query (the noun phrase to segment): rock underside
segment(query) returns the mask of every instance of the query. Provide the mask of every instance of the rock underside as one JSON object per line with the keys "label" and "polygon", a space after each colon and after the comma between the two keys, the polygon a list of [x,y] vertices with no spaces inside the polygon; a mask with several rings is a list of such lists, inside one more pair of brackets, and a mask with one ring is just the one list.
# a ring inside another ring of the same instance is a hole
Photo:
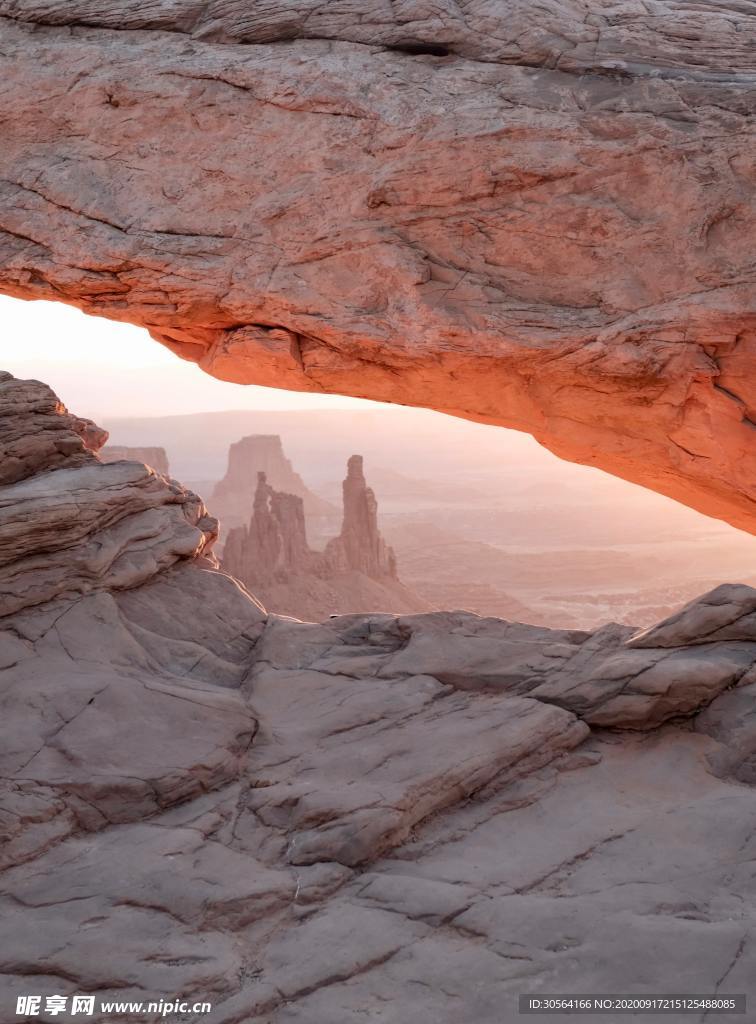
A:
{"label": "rock underside", "polygon": [[1,0],[0,290],[15,296],[69,301],[86,311],[140,324],[177,353],[222,379],[355,395],[429,407],[530,432],[559,455],[606,469],[754,532],[756,301],[753,266],[756,75],[756,13],[751,2],[655,0],[436,1],[292,0],[259,4],[233,0]]}
{"label": "rock underside", "polygon": [[239,583],[218,571],[211,548],[218,526],[195,495],[137,462],[100,463],[104,432],[68,414],[44,385],[0,377],[0,449],[14,452],[14,471],[0,489],[0,658],[4,736],[1,766],[0,1006],[13,1005],[17,995],[93,993],[104,999],[156,1001],[170,993],[213,1004],[212,1013],[185,1018],[210,1024],[355,1024],[359,1021],[499,1024],[516,1018],[520,992],[756,992],[756,590],[740,585],[722,586],[650,630],[609,625],[593,633],[543,628],[463,613],[349,615],[316,625],[267,614]]}

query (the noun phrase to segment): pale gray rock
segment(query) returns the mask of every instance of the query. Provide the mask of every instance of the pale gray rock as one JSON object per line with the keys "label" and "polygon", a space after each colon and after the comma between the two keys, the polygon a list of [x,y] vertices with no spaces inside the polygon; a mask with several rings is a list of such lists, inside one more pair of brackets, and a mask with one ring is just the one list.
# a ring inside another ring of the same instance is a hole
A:
{"label": "pale gray rock", "polygon": [[384,964],[401,949],[421,937],[426,928],[399,916],[377,909],[337,901],[310,917],[296,929],[290,929],[270,942],[261,965],[264,977],[274,984],[279,995],[277,1002],[288,1002],[326,985],[347,980]]}
{"label": "pale gray rock", "polygon": [[9,569],[0,607],[4,615],[64,595],[90,592],[98,588],[123,589],[149,581],[156,573],[181,559],[200,555],[217,533],[217,521],[209,517],[200,498],[138,463],[120,462],[104,465],[98,463],[75,469],[64,468],[0,488],[0,564]]}
{"label": "pale gray rock", "polygon": [[[24,906],[7,899],[3,903],[0,968],[5,976],[25,976],[27,992],[30,986],[29,976],[42,977],[34,990],[61,993],[96,991],[106,993],[105,998],[123,998],[113,992],[130,989],[152,994],[156,1002],[160,993],[177,991],[202,995],[211,1000],[227,988],[227,979],[240,971],[242,966],[233,937],[217,931],[210,935],[177,922],[172,916],[125,903],[110,909],[106,914],[99,894],[93,898],[74,899],[63,905]],[[56,980],[53,986],[44,983],[45,974]],[[153,1020],[159,1019],[159,1013],[150,1014]],[[41,1019],[55,1020],[46,1013]],[[72,934],[78,935],[75,943],[71,941]]]}
{"label": "pale gray rock", "polygon": [[126,906],[158,911],[195,927],[235,931],[267,916],[294,898],[295,886],[291,871],[271,869],[205,834],[195,826],[156,824],[119,825],[97,835],[73,839],[67,845],[60,845],[36,860],[33,874],[20,866],[3,875],[3,890],[23,906],[34,908],[105,897],[110,907]]}
{"label": "pale gray rock", "polygon": [[171,674],[223,686],[238,687],[248,672],[253,647],[262,632],[266,613],[238,582],[221,573],[207,560],[200,559],[171,567],[143,586],[117,592],[113,597],[118,610],[119,626],[132,636],[155,663]]}
{"label": "pale gray rock", "polygon": [[269,736],[261,735],[249,757],[250,777],[264,779],[250,791],[248,805],[260,821],[286,837],[286,859],[295,865],[332,860],[351,867],[368,862],[406,839],[414,826],[434,813],[467,798],[495,780],[542,765],[582,742],[589,730],[566,711],[521,698],[501,700],[491,696],[459,693],[427,676],[410,677],[397,682],[299,671],[270,671],[263,667],[252,675],[251,698],[257,713],[278,724]]}
{"label": "pale gray rock", "polygon": [[718,740],[719,745],[709,758],[712,769],[719,776],[732,778],[749,785],[756,786],[756,684],[751,684],[733,689],[718,698],[696,718],[695,729]]}
{"label": "pale gray rock", "polygon": [[[124,631],[120,650],[110,627],[117,615],[111,598],[103,595],[62,611],[55,626],[36,644],[36,654],[3,674],[2,710],[5,720],[14,724],[0,759],[2,777],[12,783],[30,784],[63,800],[88,827],[133,820],[226,783],[237,777],[258,723],[238,692],[195,680],[182,672],[180,662],[170,674]],[[79,618],[72,624],[65,621],[69,615]]]}
{"label": "pale gray rock", "polygon": [[[495,1024],[516,1019],[518,995],[523,992],[661,992],[670,986],[670,970],[680,992],[753,993],[755,921],[751,902],[756,791],[726,784],[707,773],[705,755],[712,741],[673,727],[651,737],[620,740],[607,735],[591,740],[593,751],[604,754],[600,762],[568,773],[554,773],[549,786],[523,803],[506,803],[512,786],[481,802],[464,804],[430,822],[420,835],[343,888],[324,908],[325,921],[308,918],[309,935],[325,935],[333,928],[334,908],[348,921],[354,919],[353,907],[388,910],[384,924],[372,918],[372,932],[381,930],[384,944],[379,963],[361,962],[349,976],[322,968],[320,978],[309,973],[315,954],[306,955],[311,991],[293,992],[287,1001],[269,1002],[261,1013],[254,984],[235,997],[234,1012],[215,1020],[242,1020],[245,1005],[251,1018],[270,1024],[356,1024],[367,1012],[397,1023],[408,1016],[425,1024],[458,1024],[460,1018]],[[272,988],[291,977],[288,963],[270,962],[264,977]],[[352,964],[377,952],[373,933],[351,952]],[[406,942],[401,925],[418,929]],[[292,955],[302,947],[286,945]],[[559,1016],[542,1017],[555,1024]],[[679,1024],[686,1017],[670,1015]]]}
{"label": "pale gray rock", "polygon": [[2,841],[0,848],[0,869],[18,864],[44,853],[46,849],[71,835],[75,830],[77,821],[75,812],[63,797],[52,788],[38,786],[30,782],[11,782],[5,776],[0,784],[0,834]]}
{"label": "pale gray rock", "polygon": [[744,585],[724,584],[685,606],[681,611],[659,624],[637,633],[627,642],[630,647],[678,647],[687,644],[707,644],[721,640],[756,641],[756,590]]}
{"label": "pale gray rock", "polygon": [[671,718],[692,714],[755,669],[756,644],[738,640],[641,649],[629,646],[633,628],[611,624],[591,634],[580,631],[558,630],[479,617],[465,611],[408,616],[342,616],[320,625],[309,625],[273,617],[259,647],[261,660],[275,668],[305,668],[337,676],[403,681],[416,676],[430,677],[458,690],[527,696],[568,709],[590,724],[633,729],[651,729]]}
{"label": "pale gray rock", "polygon": [[181,559],[197,558],[210,551],[219,527],[196,495],[141,463],[120,461],[105,465],[94,454],[108,436],[93,424],[70,415],[46,385],[35,381],[18,381],[4,373],[0,378],[0,432],[3,458],[0,479],[0,615],[6,615],[59,598],[105,590],[121,590],[143,584]]}
{"label": "pale gray rock", "polygon": [[468,909],[477,893],[476,889],[470,885],[429,878],[415,877],[397,872],[367,872],[361,876],[361,888],[355,893],[360,902],[401,914],[408,918],[423,921],[437,927],[447,923]]}
{"label": "pale gray rock", "polygon": [[742,678],[754,665],[754,644],[719,643],[698,647],[684,647],[677,649],[618,650],[600,653],[589,666],[569,666],[532,691],[532,696],[570,708],[591,725],[624,728],[651,729],[672,718],[692,714]]}
{"label": "pale gray rock", "polygon": [[[0,420],[0,444],[15,445],[14,465],[27,467],[23,475],[0,487],[0,652],[3,680],[0,700],[8,734],[0,759],[3,794],[3,863],[26,860],[77,830],[101,828],[111,822],[132,821],[235,780],[257,727],[256,718],[238,692],[266,613],[236,582],[218,572],[210,551],[217,527],[196,496],[137,462],[100,463],[93,451],[107,435],[69,414],[43,383],[16,381],[5,374],[0,382],[0,401],[7,402]],[[38,440],[19,449],[24,435]]]}
{"label": "pale gray rock", "polygon": [[[90,421],[69,414],[48,386],[40,382],[19,380],[0,370],[0,486],[10,484],[46,470],[66,466],[71,468],[89,464],[94,460],[94,454],[107,440],[107,433]],[[30,418],[34,420],[34,430],[29,430]]]}

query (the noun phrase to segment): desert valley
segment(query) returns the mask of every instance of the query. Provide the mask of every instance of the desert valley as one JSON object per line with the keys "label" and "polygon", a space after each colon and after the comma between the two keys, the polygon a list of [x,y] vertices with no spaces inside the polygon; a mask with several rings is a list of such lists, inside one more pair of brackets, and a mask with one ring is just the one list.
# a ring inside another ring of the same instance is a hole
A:
{"label": "desert valley", "polygon": [[[113,442],[131,447],[132,455],[161,468],[169,459],[172,472],[202,496],[221,523],[221,548],[228,529],[250,522],[258,471],[265,471],[273,487],[303,497],[308,542],[320,549],[340,530],[342,471],[351,453],[363,454],[368,482],[377,496],[380,529],[396,553],[402,582],[428,607],[455,608],[543,625],[588,629],[613,621],[648,626],[707,590],[730,580],[756,584],[756,541],[751,535],[601,472],[564,463],[523,435],[428,412],[387,407],[367,410],[232,412],[104,421]],[[339,608],[324,598],[324,603],[292,606],[265,603],[275,611],[318,620]],[[378,591],[352,611],[410,610],[400,601],[392,605]]]}

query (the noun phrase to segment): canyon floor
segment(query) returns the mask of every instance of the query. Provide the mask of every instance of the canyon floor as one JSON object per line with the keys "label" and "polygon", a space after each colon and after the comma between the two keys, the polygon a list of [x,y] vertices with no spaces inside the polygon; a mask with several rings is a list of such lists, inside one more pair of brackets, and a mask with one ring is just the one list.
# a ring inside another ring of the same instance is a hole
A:
{"label": "canyon floor", "polygon": [[[184,1018],[216,1024],[355,1024],[359,1021],[499,1024],[517,1019],[521,993],[756,993],[756,589],[724,585],[643,632],[617,623],[594,631],[548,629],[460,612],[339,616],[317,625],[268,614],[237,582],[218,571],[212,551],[218,525],[191,491],[136,462],[99,462],[104,431],[66,412],[45,385],[0,377],[0,654],[4,726],[0,1006],[11,1007],[18,995],[93,993],[101,999],[157,1000],[173,993],[214,1004],[210,1014]],[[152,1022],[158,1013],[124,1018]]]}

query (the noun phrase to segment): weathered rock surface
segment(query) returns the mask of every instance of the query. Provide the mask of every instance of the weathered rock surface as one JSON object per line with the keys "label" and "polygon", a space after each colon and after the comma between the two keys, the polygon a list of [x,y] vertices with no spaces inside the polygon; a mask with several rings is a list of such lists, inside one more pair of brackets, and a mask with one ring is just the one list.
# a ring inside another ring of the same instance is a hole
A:
{"label": "weathered rock surface", "polygon": [[[92,451],[74,445],[69,467],[53,442],[24,459],[37,473],[0,487],[1,524],[12,524],[14,543],[0,568],[0,597],[11,600],[0,616],[0,698],[6,741],[0,754],[0,1005],[14,1008],[17,995],[94,993],[98,1000],[157,1001],[172,992],[214,1008],[182,1015],[193,1024],[355,1024],[370,1018],[438,1024],[514,1020],[520,992],[640,992],[678,991],[756,996],[756,922],[752,900],[756,846],[756,643],[749,626],[756,597],[748,587],[721,587],[640,638],[628,627],[610,626],[593,633],[547,629],[455,612],[416,615],[350,615],[315,625],[265,613],[240,585],[214,568],[211,528],[197,547],[152,560],[150,574],[97,575],[82,585],[80,538],[54,548],[40,507],[21,517],[29,489],[77,475],[82,531],[98,537],[105,520],[121,523],[127,553],[141,535],[137,480],[181,489],[143,467],[112,493],[113,472],[130,463],[101,464]],[[72,419],[61,406],[52,415],[43,385],[14,382],[31,400],[20,418],[0,419],[17,436],[68,436]],[[29,558],[47,566],[54,592],[19,588]],[[183,536],[186,518],[168,518],[164,533]],[[155,1024],[162,1014],[144,1009],[135,1019]],[[114,1019],[97,1004],[95,1024]],[[59,506],[52,505],[52,519],[67,528]]]}
{"label": "weathered rock surface", "polygon": [[228,464],[225,476],[215,487],[209,500],[209,505],[222,524],[223,542],[227,538],[231,529],[247,525],[257,494],[259,473],[263,473],[270,486],[276,490],[302,499],[304,514],[311,516],[331,515],[336,512],[332,505],[309,489],[284,453],[281,438],[277,435],[250,435],[229,446]]}
{"label": "weathered rock surface", "polygon": [[142,448],[119,445],[107,445],[98,452],[101,462],[130,461],[137,461],[147,465],[163,476],[170,476],[170,471],[168,457],[163,447],[152,447]]}
{"label": "weathered rock surface", "polygon": [[223,551],[222,566],[225,571],[239,579],[260,598],[270,611],[317,622],[329,615],[349,612],[385,610],[404,613],[432,610],[432,606],[399,581],[394,551],[386,544],[378,528],[376,497],[366,483],[360,456],[351,456],[343,486],[343,515],[340,534],[328,541],[324,551],[313,550],[308,545],[304,498],[276,490],[268,482],[266,473],[259,472],[251,518],[248,524],[230,529]]}
{"label": "weathered rock surface", "polygon": [[21,381],[0,370],[0,485],[12,484],[44,471],[61,467],[74,468],[91,464],[94,460],[94,454],[107,440],[108,433],[91,422],[69,414],[49,387],[37,381]]}
{"label": "weathered rock surface", "polygon": [[[251,789],[246,805],[260,822],[282,837],[284,860],[294,864],[334,862],[351,867],[370,862],[383,852],[403,842],[423,819],[476,793],[492,781],[545,764],[580,743],[588,733],[587,727],[566,711],[515,696],[505,702],[493,696],[457,692],[427,674],[401,679],[373,679],[368,671],[356,678],[336,672],[289,668],[270,670],[266,665],[267,643],[262,643],[260,669],[250,678],[254,704],[276,728],[271,736],[262,738],[249,762],[251,774],[265,779],[265,785]],[[290,628],[285,619],[270,624],[272,646],[279,648],[277,630]],[[297,712],[284,717],[280,712],[294,701]]]}
{"label": "weathered rock surface", "polygon": [[634,480],[750,531],[754,531],[756,303],[752,258],[754,207],[754,13],[749,4],[651,0],[644,4],[551,0],[547,3],[357,2],[256,4],[186,0],[94,4],[86,0],[1,0],[3,148],[0,157],[0,289],[15,296],[66,300],[90,312],[144,325],[161,341],[219,378],[422,405],[530,432],[560,455]]}
{"label": "weathered rock surface", "polygon": [[[5,374],[0,382],[0,400],[16,407],[16,416],[2,417],[0,444],[8,451],[16,438],[28,440],[15,461],[26,469],[26,477],[0,486],[0,658],[3,716],[8,731],[0,758],[7,831],[2,860],[24,857],[77,827],[97,828],[110,822],[132,820],[234,779],[257,722],[237,691],[265,616],[261,608],[233,580],[218,572],[210,551],[218,526],[195,495],[134,461],[102,464],[93,451],[106,438],[103,431],[68,414],[44,384],[16,381]],[[186,733],[197,731],[196,739],[187,745]]]}
{"label": "weathered rock surface", "polygon": [[663,623],[638,633],[630,639],[629,646],[637,648],[654,647],[672,647],[687,644],[707,644],[722,640],[756,641],[756,595],[753,588],[742,585],[722,585],[703,597],[690,603]]}
{"label": "weathered rock surface", "polygon": [[259,653],[266,665],[283,669],[293,663],[299,669],[355,678],[398,680],[429,677],[454,689],[507,696],[526,696],[570,710],[589,724],[622,729],[651,729],[672,718],[690,715],[732,686],[751,680],[756,654],[754,642],[721,642],[672,648],[630,649],[627,644],[632,628],[612,625],[591,633],[558,630],[482,618],[468,612],[440,613],[410,616],[344,616],[320,625],[303,624],[268,625]]}
{"label": "weathered rock surface", "polygon": [[200,498],[140,463],[122,461],[103,466],[93,453],[108,436],[90,423],[68,415],[47,386],[32,381],[20,382],[4,374],[0,382],[0,400],[6,409],[17,408],[2,418],[5,483],[0,489],[0,567],[3,572],[0,614],[6,614],[59,597],[89,593],[100,588],[124,589],[149,580],[162,568],[167,568],[181,558],[200,556],[217,535],[217,521],[209,516]]}

